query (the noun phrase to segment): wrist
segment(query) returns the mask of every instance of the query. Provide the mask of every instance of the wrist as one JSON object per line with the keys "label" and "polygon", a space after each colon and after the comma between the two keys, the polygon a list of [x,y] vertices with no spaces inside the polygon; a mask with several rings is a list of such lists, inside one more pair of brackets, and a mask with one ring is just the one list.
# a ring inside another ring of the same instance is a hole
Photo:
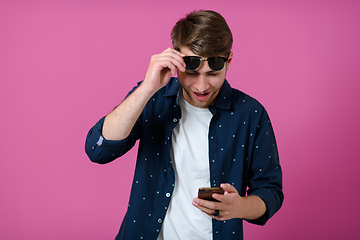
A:
{"label": "wrist", "polygon": [[243,201],[242,203],[244,207],[244,209],[246,209],[247,210],[242,212],[240,218],[250,220],[254,220],[259,218],[265,214],[266,210],[266,205],[264,201],[259,197],[254,195],[249,195],[251,196],[242,197]]}
{"label": "wrist", "polygon": [[149,98],[157,92],[157,91],[162,87],[157,84],[152,83],[148,81],[145,79],[136,90],[139,93],[144,96]]}

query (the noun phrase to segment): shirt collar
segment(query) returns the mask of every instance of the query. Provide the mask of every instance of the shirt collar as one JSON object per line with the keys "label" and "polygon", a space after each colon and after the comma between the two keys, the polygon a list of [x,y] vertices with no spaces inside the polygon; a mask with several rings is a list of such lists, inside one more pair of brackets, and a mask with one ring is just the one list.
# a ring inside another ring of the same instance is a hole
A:
{"label": "shirt collar", "polygon": [[225,80],[221,89],[217,97],[213,106],[222,109],[230,109],[231,105],[232,89],[230,85],[226,79]]}
{"label": "shirt collar", "polygon": [[[223,109],[230,109],[231,103],[232,89],[230,85],[226,79],[225,80],[221,89],[217,97],[215,102],[212,106]],[[166,97],[177,97],[177,101],[178,100],[180,88],[181,88],[178,78],[172,78],[166,86],[166,90],[163,96]]]}
{"label": "shirt collar", "polygon": [[166,86],[166,90],[163,96],[166,97],[178,96],[179,91],[181,86],[179,82],[178,78],[171,78],[169,82]]}

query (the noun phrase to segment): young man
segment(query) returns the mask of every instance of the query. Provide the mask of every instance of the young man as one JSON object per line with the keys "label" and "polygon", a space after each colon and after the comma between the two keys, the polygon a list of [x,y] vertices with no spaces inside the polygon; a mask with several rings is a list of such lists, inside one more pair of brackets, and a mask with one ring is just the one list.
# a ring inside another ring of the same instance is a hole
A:
{"label": "young man", "polygon": [[[266,111],[259,102],[238,90],[231,88],[225,77],[233,58],[232,47],[232,34],[224,18],[214,11],[196,11],[177,22],[171,33],[173,48],[167,49],[161,53],[152,57],[144,80],[133,89],[121,104],[94,126],[88,133],[85,149],[90,159],[98,163],[107,163],[121,156],[134,146],[136,141],[140,139],[137,161],[128,209],[116,239],[243,239],[242,220],[262,225],[281,207],[283,201],[282,184],[282,176],[274,134]],[[197,198],[199,187],[222,187],[224,194],[212,194],[216,202]]]}

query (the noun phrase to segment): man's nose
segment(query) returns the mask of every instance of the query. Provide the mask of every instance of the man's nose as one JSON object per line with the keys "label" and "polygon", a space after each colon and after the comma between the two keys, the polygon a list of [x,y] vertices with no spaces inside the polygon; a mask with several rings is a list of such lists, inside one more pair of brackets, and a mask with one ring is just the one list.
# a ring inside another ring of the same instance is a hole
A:
{"label": "man's nose", "polygon": [[200,74],[196,80],[196,82],[195,86],[197,91],[201,93],[206,92],[207,88],[208,90],[209,82],[207,80],[205,76],[201,75]]}

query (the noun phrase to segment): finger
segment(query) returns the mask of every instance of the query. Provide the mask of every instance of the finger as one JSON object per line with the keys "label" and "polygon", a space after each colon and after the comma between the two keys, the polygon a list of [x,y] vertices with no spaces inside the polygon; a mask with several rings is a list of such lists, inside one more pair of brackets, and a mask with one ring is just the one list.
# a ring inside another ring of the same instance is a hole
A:
{"label": "finger", "polygon": [[238,193],[235,187],[232,185],[228,183],[223,183],[219,186],[224,190],[224,194],[217,194],[215,193],[211,196],[215,199],[220,202],[226,203],[230,199],[227,196],[230,194],[238,194]]}
{"label": "finger", "polygon": [[[176,73],[176,69],[178,69],[181,71],[185,71],[185,68],[183,64],[179,60],[172,56],[156,56],[158,57],[154,57],[153,60],[155,64],[158,63],[161,68],[168,68],[175,71],[175,72],[174,76]],[[180,60],[183,61],[183,59]]]}
{"label": "finger", "polygon": [[170,48],[169,48],[159,55],[161,55],[166,56],[171,58],[172,63],[180,70],[183,71],[185,71],[185,67],[186,65],[183,59],[183,57],[186,55],[174,49]]}
{"label": "finger", "polygon": [[185,71],[185,67],[186,65],[182,57],[176,54],[175,55],[171,55],[171,58],[170,59],[173,65],[174,64],[180,71],[184,72]]}
{"label": "finger", "polygon": [[220,215],[220,211],[219,210],[215,210],[213,214],[211,214],[215,217]]}
{"label": "finger", "polygon": [[217,206],[216,202],[210,201],[205,200],[197,198],[194,198],[193,203],[193,205],[202,211],[210,216],[214,213],[215,209],[218,209]]}
{"label": "finger", "polygon": [[172,75],[176,75],[177,71],[177,68],[181,68],[183,69],[185,68],[181,65],[182,64],[175,61],[178,61],[170,56],[158,55],[155,56],[153,56],[151,60],[152,62],[152,64],[151,65],[155,67],[156,71],[161,71],[165,69],[170,69]]}
{"label": "finger", "polygon": [[215,193],[212,194],[212,198],[213,198],[218,201],[221,202],[223,201],[224,195]]}
{"label": "finger", "polygon": [[165,70],[170,70],[171,73],[174,77],[177,73],[176,68],[177,70],[176,66],[174,66],[172,62],[168,61],[164,61],[159,63],[161,67],[161,69],[167,71]]}
{"label": "finger", "polygon": [[221,189],[222,187],[224,191],[230,193],[237,193],[237,192],[236,188],[232,185],[228,183],[223,183],[220,185]]}

